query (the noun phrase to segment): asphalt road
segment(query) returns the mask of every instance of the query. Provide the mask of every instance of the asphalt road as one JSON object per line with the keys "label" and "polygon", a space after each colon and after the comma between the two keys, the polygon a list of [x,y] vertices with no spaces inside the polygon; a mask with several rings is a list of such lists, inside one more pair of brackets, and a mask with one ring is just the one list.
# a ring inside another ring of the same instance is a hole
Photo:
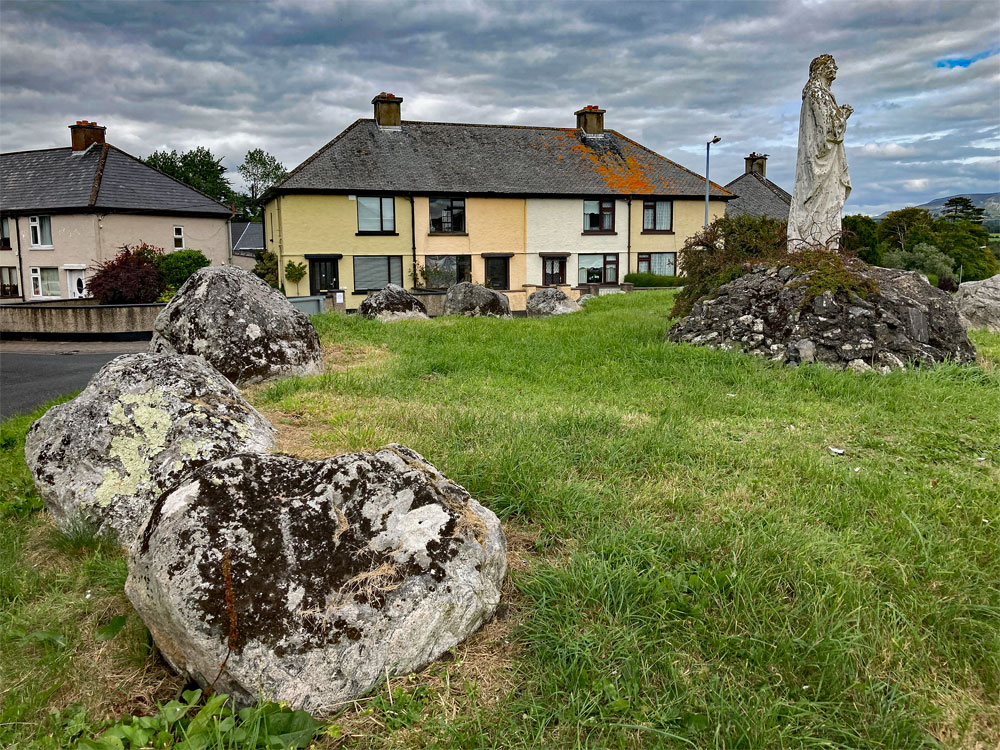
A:
{"label": "asphalt road", "polygon": [[21,342],[5,342],[0,351],[0,419],[31,411],[49,400],[81,390],[104,364],[123,353],[144,349],[149,343],[132,346],[128,344],[114,346],[79,343],[68,345],[56,343],[37,343],[32,347],[15,345]]}

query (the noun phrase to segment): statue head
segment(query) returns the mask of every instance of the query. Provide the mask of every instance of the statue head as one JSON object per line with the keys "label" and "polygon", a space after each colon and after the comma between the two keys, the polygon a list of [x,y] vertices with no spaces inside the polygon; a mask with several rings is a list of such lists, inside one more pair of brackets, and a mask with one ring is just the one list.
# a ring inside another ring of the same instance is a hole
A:
{"label": "statue head", "polygon": [[810,64],[809,71],[810,78],[820,77],[832,80],[836,78],[837,68],[835,61],[832,55],[824,54],[813,59]]}

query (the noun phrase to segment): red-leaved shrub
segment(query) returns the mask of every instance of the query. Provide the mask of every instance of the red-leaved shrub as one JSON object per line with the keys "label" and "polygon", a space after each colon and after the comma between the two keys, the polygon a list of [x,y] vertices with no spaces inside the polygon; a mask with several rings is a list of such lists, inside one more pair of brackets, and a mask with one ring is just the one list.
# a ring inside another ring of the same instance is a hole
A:
{"label": "red-leaved shrub", "polygon": [[164,279],[154,260],[164,252],[161,248],[142,243],[132,246],[124,245],[117,256],[110,260],[99,263],[91,269],[87,285],[89,292],[102,304],[137,304],[154,302],[165,289]]}

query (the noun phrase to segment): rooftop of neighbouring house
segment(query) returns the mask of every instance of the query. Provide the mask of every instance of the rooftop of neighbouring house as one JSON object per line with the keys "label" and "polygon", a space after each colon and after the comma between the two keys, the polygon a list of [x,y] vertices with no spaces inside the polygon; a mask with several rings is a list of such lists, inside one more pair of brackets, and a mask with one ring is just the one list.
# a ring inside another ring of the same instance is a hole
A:
{"label": "rooftop of neighbouring house", "polygon": [[787,219],[791,200],[791,195],[761,174],[754,172],[748,172],[726,185],[726,189],[738,196],[726,204],[726,215],[731,216],[747,215],[756,216],[768,216],[780,219]]}
{"label": "rooftop of neighbouring house", "polygon": [[254,258],[256,252],[264,249],[264,237],[263,224],[259,222],[232,222],[230,226],[231,230],[233,254]]}
{"label": "rooftop of neighbouring house", "polygon": [[[590,135],[580,128],[564,128],[402,121],[396,127],[382,127],[373,119],[359,119],[289,174],[268,195],[315,192],[407,192],[431,194],[571,196],[630,195],[705,198],[704,178],[611,129]],[[734,197],[719,185],[711,183],[711,196],[726,201]]]}
{"label": "rooftop of neighbouring house", "polygon": [[[113,212],[224,217],[231,215],[231,210],[221,203],[148,165],[118,148],[103,141],[104,128],[92,123],[78,122],[74,129],[73,147],[4,153],[0,155],[0,211],[5,215],[30,212]],[[92,138],[81,143],[76,136],[78,130],[89,130]]]}

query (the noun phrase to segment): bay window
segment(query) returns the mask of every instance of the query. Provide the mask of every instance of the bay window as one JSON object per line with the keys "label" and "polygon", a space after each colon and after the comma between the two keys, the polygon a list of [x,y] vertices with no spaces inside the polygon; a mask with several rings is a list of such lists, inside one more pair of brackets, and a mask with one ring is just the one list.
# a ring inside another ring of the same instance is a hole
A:
{"label": "bay window", "polygon": [[378,233],[395,233],[394,197],[380,197],[358,196],[357,200],[358,222],[358,234],[373,232]]}
{"label": "bay window", "polygon": [[656,233],[661,232],[665,233],[672,232],[672,201],[666,200],[644,200],[643,205],[643,233]]}

